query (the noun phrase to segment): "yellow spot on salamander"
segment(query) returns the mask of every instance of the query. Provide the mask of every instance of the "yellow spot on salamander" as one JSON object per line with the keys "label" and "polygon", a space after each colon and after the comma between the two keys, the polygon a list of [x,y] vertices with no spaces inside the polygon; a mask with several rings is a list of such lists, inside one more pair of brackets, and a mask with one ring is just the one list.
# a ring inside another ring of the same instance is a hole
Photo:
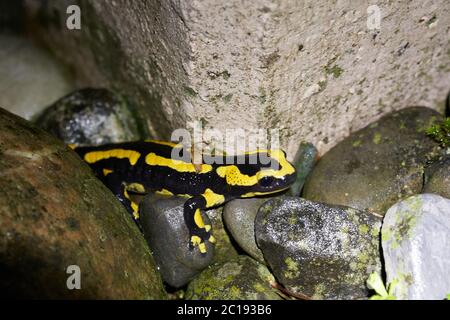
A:
{"label": "yellow spot on salamander", "polygon": [[133,215],[136,220],[139,219],[139,209],[138,204],[131,200],[131,199],[127,190],[127,186],[126,188],[125,186],[124,193],[125,198],[129,200],[130,201],[130,205],[133,211]]}
{"label": "yellow spot on salamander", "polygon": [[202,243],[199,244],[199,250],[201,253],[205,253],[207,252],[206,248],[206,244],[202,242]]}
{"label": "yellow spot on salamander", "polygon": [[201,243],[201,238],[197,236],[192,236],[191,238],[191,242],[193,245],[197,245]]}
{"label": "yellow spot on salamander", "polygon": [[168,190],[163,188],[163,189],[157,191],[154,193],[161,195],[169,196],[173,196],[174,194]]}
{"label": "yellow spot on salamander", "polygon": [[131,207],[133,211],[133,215],[136,220],[139,219],[139,209],[138,204],[134,203],[136,202],[131,201]]}
{"label": "yellow spot on salamander", "polygon": [[180,160],[172,159],[159,156],[154,153],[150,153],[146,156],[145,160],[148,165],[155,166],[161,166],[168,167],[175,170],[179,172],[203,173],[207,173],[212,170],[212,166],[208,164],[201,164],[201,170],[198,172],[195,167],[194,164],[185,162]]}
{"label": "yellow spot on salamander", "polygon": [[257,184],[258,180],[256,176],[257,175],[252,176],[246,175],[241,173],[239,169],[236,165],[229,165],[227,166],[221,166],[216,170],[218,175],[221,177],[226,179],[227,184],[231,185],[248,186],[252,186]]}
{"label": "yellow spot on salamander", "polygon": [[206,247],[205,243],[202,242],[200,237],[196,236],[192,236],[191,239],[191,243],[195,246],[199,245],[198,246],[201,253],[206,253]]}
{"label": "yellow spot on salamander", "polygon": [[109,169],[104,168],[103,171],[103,175],[106,176],[114,171]]}
{"label": "yellow spot on salamander", "polygon": [[223,195],[215,193],[214,191],[208,188],[207,188],[203,194],[204,199],[205,197],[206,203],[206,207],[209,208],[214,206],[219,205],[225,202],[225,198]]}
{"label": "yellow spot on salamander", "polygon": [[215,242],[216,244],[216,239],[211,235],[209,239],[208,240],[209,242],[214,244]]}
{"label": "yellow spot on salamander", "polygon": [[135,165],[137,162],[141,154],[138,152],[133,150],[119,149],[110,149],[112,150],[100,151],[94,151],[86,153],[84,157],[85,161],[91,164],[99,161],[111,158],[128,159],[131,165]]}
{"label": "yellow spot on salamander", "polygon": [[196,236],[192,236],[191,238],[191,242],[194,246],[198,246],[201,253],[206,253],[206,246],[204,242],[202,242],[200,237]]}
{"label": "yellow spot on salamander", "polygon": [[283,191],[287,189],[288,189],[288,187],[286,188],[272,191],[264,192],[252,192],[246,193],[240,196],[242,198],[246,198],[258,196],[262,196],[277,193]]}
{"label": "yellow spot on salamander", "polygon": [[201,215],[200,209],[197,209],[195,212],[194,217],[194,221],[196,225],[200,228],[205,228],[205,225]]}
{"label": "yellow spot on salamander", "polygon": [[[155,194],[167,196],[174,196],[175,194],[168,190],[163,188],[163,189],[155,191]],[[176,194],[177,197],[187,198],[191,198],[192,196],[193,195],[185,194]]]}
{"label": "yellow spot on salamander", "polygon": [[287,160],[282,150],[277,149],[275,150],[258,151],[250,152],[245,153],[248,154],[255,154],[259,152],[266,153],[274,160],[279,164],[279,168],[271,168],[270,166],[257,172],[255,175],[251,176],[241,173],[238,166],[234,165],[229,165],[221,166],[216,169],[217,174],[221,177],[226,179],[227,184],[231,185],[246,186],[254,186],[258,184],[258,181],[264,177],[270,176],[276,178],[282,178],[289,175],[294,173],[295,169]]}
{"label": "yellow spot on salamander", "polygon": [[179,144],[171,142],[156,140],[145,140],[145,142],[155,143],[156,144],[165,145],[170,147],[174,147],[181,146],[181,144]]}
{"label": "yellow spot on salamander", "polygon": [[145,187],[142,184],[138,183],[131,183],[127,185],[127,190],[131,190],[130,191],[143,194],[144,193],[146,193]]}
{"label": "yellow spot on salamander", "polygon": [[295,168],[288,162],[283,151],[279,149],[275,149],[277,150],[271,150],[269,151],[270,155],[270,157],[277,161],[280,165],[278,169],[273,169],[273,168],[262,170],[262,171],[258,173],[258,179],[262,179],[260,178],[267,176],[272,176],[276,178],[281,178],[294,173],[295,172]]}

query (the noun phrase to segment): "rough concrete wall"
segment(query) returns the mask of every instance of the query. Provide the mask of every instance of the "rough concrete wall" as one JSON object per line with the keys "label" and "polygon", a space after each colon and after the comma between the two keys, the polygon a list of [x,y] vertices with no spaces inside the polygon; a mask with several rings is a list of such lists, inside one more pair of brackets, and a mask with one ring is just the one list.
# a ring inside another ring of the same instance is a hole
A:
{"label": "rough concrete wall", "polygon": [[369,1],[380,6],[382,17],[379,33],[367,29],[367,16],[368,1],[280,1],[280,5],[274,9],[272,27],[272,48],[280,56],[265,78],[266,91],[271,93],[267,107],[273,106],[277,122],[286,124],[286,136],[291,153],[297,147],[299,139],[313,142],[322,154],[351,132],[359,129],[388,112],[415,105],[421,105],[443,110],[443,102],[450,88],[450,1]]}
{"label": "rough concrete wall", "polygon": [[[139,105],[141,114],[147,119],[153,137],[168,138],[172,129],[186,126],[186,121],[199,120],[214,128],[281,128],[282,143],[292,158],[301,139],[311,141],[323,153],[347,135],[388,112],[413,105],[425,105],[442,111],[445,97],[450,86],[450,4],[447,0],[421,1],[376,1],[382,12],[381,30],[377,32],[366,28],[368,1],[317,1],[274,0],[252,1],[234,0],[224,1],[214,0],[126,1],[122,0],[109,1],[80,0],[83,17],[82,31],[67,31],[63,25],[45,28],[43,33],[47,44],[74,65],[83,76],[92,76],[90,81],[118,88],[132,96]],[[56,16],[64,23],[68,1],[49,0],[46,12]]]}

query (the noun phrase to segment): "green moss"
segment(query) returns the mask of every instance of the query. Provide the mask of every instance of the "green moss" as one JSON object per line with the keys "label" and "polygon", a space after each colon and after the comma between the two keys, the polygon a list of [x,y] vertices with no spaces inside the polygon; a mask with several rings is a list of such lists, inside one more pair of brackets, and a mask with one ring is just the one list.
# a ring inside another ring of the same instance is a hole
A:
{"label": "green moss", "polygon": [[363,224],[359,226],[359,232],[362,234],[367,234],[369,230],[369,229],[368,225],[364,224]]}
{"label": "green moss", "polygon": [[370,259],[369,254],[366,252],[360,252],[362,253],[358,254],[357,258],[360,263],[359,262],[358,267],[362,267],[359,269],[365,268]]}
{"label": "green moss", "polygon": [[265,90],[263,87],[260,87],[259,90],[259,100],[261,104],[264,104],[267,100],[267,98]]}
{"label": "green moss", "polygon": [[342,68],[337,65],[335,65],[331,67],[327,66],[325,67],[325,71],[329,76],[331,73],[334,77],[335,78],[339,78],[344,71]]}
{"label": "green moss", "polygon": [[298,219],[296,215],[293,215],[289,217],[288,222],[291,225],[296,225],[298,221]]}
{"label": "green moss", "polygon": [[258,292],[264,292],[265,290],[265,288],[259,283],[255,283],[253,286],[254,289]]}
{"label": "green moss", "polygon": [[343,97],[339,95],[335,97],[334,100],[334,101],[337,106],[340,102],[342,98]]}
{"label": "green moss", "polygon": [[273,279],[266,267],[245,256],[240,256],[226,263],[214,264],[210,268],[206,269],[189,284],[186,293],[186,299],[216,300],[217,299],[229,300],[244,299],[278,299],[279,297],[270,285],[270,283]]}
{"label": "green moss", "polygon": [[357,140],[353,142],[352,145],[353,147],[357,147],[361,145],[362,143],[362,141],[361,140]]}
{"label": "green moss", "polygon": [[388,228],[382,228],[382,242],[390,242],[390,246],[394,249],[399,247],[402,242],[407,239],[410,239],[413,234],[414,228],[417,222],[417,218],[416,213],[421,212],[422,201],[418,198],[410,198],[406,204],[407,206],[406,210],[402,210],[398,212],[395,223],[394,225]]}
{"label": "green moss", "polygon": [[233,95],[234,94],[229,94],[223,97],[223,101],[226,103],[229,103],[230,102]]}
{"label": "green moss", "polygon": [[392,234],[391,230],[387,228],[383,228],[381,234],[381,236],[382,242],[386,242],[390,240],[391,238],[392,240]]}
{"label": "green moss", "polygon": [[314,289],[314,293],[312,296],[313,299],[316,300],[322,300],[324,296],[324,293],[327,291],[326,288],[325,284],[321,283],[319,284],[317,284]]}
{"label": "green moss", "polygon": [[447,148],[445,147],[450,147],[450,117],[449,117],[438,123],[432,125],[426,129],[425,133],[439,143],[442,147]]}
{"label": "green moss", "polygon": [[372,227],[371,236],[375,238],[376,237],[377,239],[380,233],[380,229],[379,226],[376,225]]}
{"label": "green moss", "polygon": [[197,96],[197,92],[195,90],[188,86],[184,86],[185,93],[189,96],[194,97],[196,97]]}
{"label": "green moss", "polygon": [[381,142],[382,138],[382,135],[381,134],[377,132],[377,133],[374,134],[373,139],[373,143],[377,145]]}
{"label": "green moss", "polygon": [[321,92],[325,89],[327,85],[327,81],[325,79],[324,81],[320,81],[318,82],[319,88],[320,86],[319,92]]}
{"label": "green moss", "polygon": [[287,268],[287,270],[285,273],[285,277],[289,279],[293,279],[298,277],[299,275],[299,271],[297,263],[290,257],[289,257],[285,259],[285,263]]}
{"label": "green moss", "polygon": [[241,291],[238,287],[234,286],[233,285],[230,289],[230,298],[234,299],[238,299],[241,295]]}

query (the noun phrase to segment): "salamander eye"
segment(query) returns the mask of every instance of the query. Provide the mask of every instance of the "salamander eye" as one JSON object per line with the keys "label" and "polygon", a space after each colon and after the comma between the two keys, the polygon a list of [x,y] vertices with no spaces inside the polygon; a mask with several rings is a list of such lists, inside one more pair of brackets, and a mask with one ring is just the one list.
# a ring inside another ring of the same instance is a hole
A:
{"label": "salamander eye", "polygon": [[272,185],[274,181],[275,178],[271,176],[266,176],[264,177],[259,180],[259,184],[263,187],[268,187]]}

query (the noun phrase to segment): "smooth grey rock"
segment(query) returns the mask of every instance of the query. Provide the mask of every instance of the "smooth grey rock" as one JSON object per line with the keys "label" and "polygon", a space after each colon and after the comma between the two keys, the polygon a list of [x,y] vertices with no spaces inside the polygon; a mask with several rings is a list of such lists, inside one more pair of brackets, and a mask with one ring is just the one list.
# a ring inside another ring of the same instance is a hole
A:
{"label": "smooth grey rock", "polygon": [[246,256],[240,256],[232,260],[221,264],[216,264],[205,270],[190,283],[186,292],[186,299],[191,300],[281,300],[276,290],[272,288],[271,284],[275,280],[273,276],[265,266]]}
{"label": "smooth grey rock", "polygon": [[244,251],[261,263],[265,264],[263,255],[256,243],[254,228],[256,215],[261,205],[269,199],[265,198],[253,198],[251,199],[236,199],[228,202],[224,208],[223,216],[225,223],[233,238]]}
{"label": "smooth grey rock", "polygon": [[223,213],[224,207],[222,206],[217,208],[208,210],[207,214],[211,222],[212,228],[212,233],[216,241],[214,248],[214,254],[213,263],[220,263],[228,261],[237,258],[239,254],[230,237],[229,233],[225,227],[223,219]]}
{"label": "smooth grey rock", "polygon": [[28,39],[10,35],[0,35],[0,107],[5,109],[28,120],[41,111],[47,106],[66,94],[75,89],[73,82],[68,71],[61,65],[47,52],[41,48],[37,47]]}
{"label": "smooth grey rock", "polygon": [[434,194],[421,194],[409,198],[396,204],[389,209],[384,218],[382,229],[382,246],[388,283],[399,281],[394,290],[394,296],[398,299],[432,299],[443,300],[450,291],[450,200]]}
{"label": "smooth grey rock", "polygon": [[423,184],[423,174],[425,165],[428,159],[437,155],[439,151],[438,145],[426,135],[425,129],[442,116],[432,109],[420,107],[411,107],[390,114],[354,133],[337,145],[322,157],[308,178],[304,188],[303,197],[309,200],[352,207],[357,209],[374,211],[380,214],[384,214],[388,208],[399,200],[421,192]]}
{"label": "smooth grey rock", "polygon": [[450,156],[447,156],[442,159],[434,163],[428,167],[425,171],[425,182],[423,190],[423,193],[432,193],[440,195],[446,198],[450,198]]}
{"label": "smooth grey rock", "polygon": [[308,296],[314,299],[354,299],[367,298],[368,292],[365,283],[370,273],[380,271],[379,236],[381,217],[373,214],[346,207],[334,207],[294,197],[275,198],[267,202],[260,208],[255,221],[255,231],[257,243],[276,278],[291,292]]}
{"label": "smooth grey rock", "polygon": [[57,101],[42,112],[34,121],[39,126],[62,140],[68,144],[75,144],[79,146],[86,145],[90,146],[111,143],[134,141],[139,140],[144,138],[144,134],[141,130],[144,125],[140,119],[136,118],[132,105],[128,103],[125,97],[111,92],[105,89],[101,89],[86,88],[71,93]]}
{"label": "smooth grey rock", "polygon": [[[164,281],[173,287],[177,288],[184,285],[211,263],[214,255],[214,246],[208,242],[206,244],[207,250],[206,254],[201,254],[197,246],[191,251],[189,247],[189,233],[184,221],[183,210],[184,203],[186,199],[179,197],[169,197],[150,194],[140,203],[140,222],[146,239],[151,249],[156,263]],[[202,214],[205,224],[209,224],[210,220],[203,212]]]}

